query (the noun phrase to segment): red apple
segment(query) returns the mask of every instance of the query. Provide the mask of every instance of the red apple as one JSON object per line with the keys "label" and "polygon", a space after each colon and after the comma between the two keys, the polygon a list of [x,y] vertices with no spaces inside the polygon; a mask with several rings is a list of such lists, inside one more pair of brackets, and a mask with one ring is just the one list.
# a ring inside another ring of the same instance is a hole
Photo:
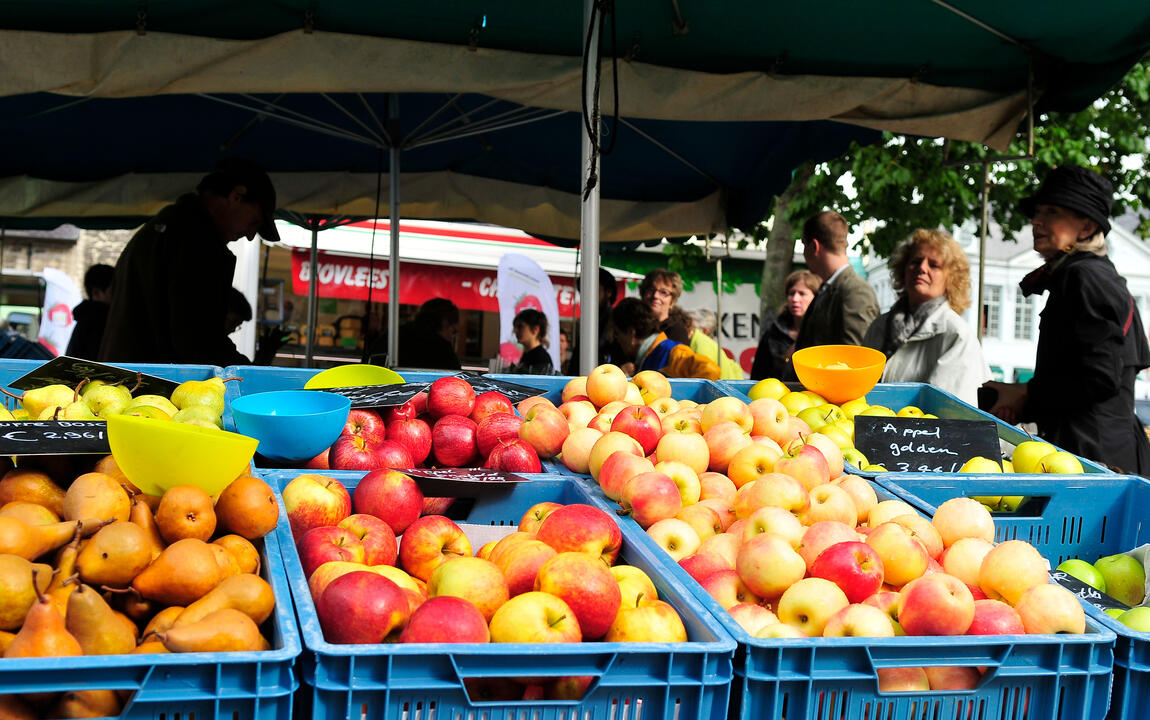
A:
{"label": "red apple", "polygon": [[337,524],[351,513],[351,499],[346,489],[337,479],[322,475],[304,474],[296,477],[285,486],[282,492],[285,509],[293,535],[297,539],[312,528]]}
{"label": "red apple", "polygon": [[414,577],[426,582],[436,567],[454,557],[472,557],[472,549],[468,538],[455,522],[441,515],[426,515],[415,520],[406,530],[400,543],[398,557],[401,567]]}
{"label": "red apple", "polygon": [[703,437],[709,451],[708,470],[723,473],[727,472],[729,464],[740,449],[754,444],[749,435],[737,422],[730,420],[720,420],[705,430]]}
{"label": "red apple", "polygon": [[349,516],[340,522],[338,526],[351,532],[359,539],[364,551],[363,562],[368,565],[394,565],[397,558],[397,542],[395,533],[389,524],[383,520],[373,515],[361,513],[357,513]]}
{"label": "red apple", "polygon": [[428,390],[427,410],[434,418],[440,418],[451,415],[469,416],[475,408],[476,394],[470,383],[461,378],[453,376],[444,376],[433,381]]}
{"label": "red apple", "polygon": [[673,517],[683,505],[678,488],[669,475],[656,471],[649,471],[635,476],[624,485],[620,500],[620,504],[642,528],[646,529],[660,520]]}
{"label": "red apple", "polygon": [[533,505],[524,513],[519,522],[518,526],[518,530],[522,532],[536,533],[539,526],[546,517],[559,508],[563,507],[562,504],[550,501],[543,501]]}
{"label": "red apple", "polygon": [[309,529],[296,543],[305,576],[309,576],[321,565],[330,561],[342,561],[363,563],[365,559],[365,550],[358,536],[350,530],[337,526],[326,526]]}
{"label": "red apple", "polygon": [[345,435],[340,436],[331,447],[329,451],[329,461],[332,468],[338,470],[366,471],[381,468],[410,468],[414,466],[412,457],[405,447],[396,442],[383,439],[373,441],[360,435]]}
{"label": "red apple", "polygon": [[651,407],[636,405],[627,408],[617,414],[612,421],[610,430],[624,433],[635,439],[640,445],[644,455],[649,455],[654,451],[662,435],[661,421],[657,413]]}
{"label": "red apple", "polygon": [[376,573],[367,571],[356,571],[338,577],[329,584],[320,596],[316,606],[316,611],[326,641],[337,644],[353,644],[382,643],[395,630],[401,627],[409,616],[409,600],[403,591],[392,581]]}
{"label": "red apple", "polygon": [[432,429],[432,451],[437,464],[449,467],[463,467],[469,465],[476,459],[478,450],[476,440],[476,424],[466,416],[453,414],[442,415]]}
{"label": "red apple", "polygon": [[519,438],[529,443],[542,459],[552,458],[559,453],[570,431],[566,418],[556,409],[541,405],[537,405],[528,410],[519,429]]}
{"label": "red apple", "polygon": [[884,574],[882,562],[876,551],[868,545],[860,541],[847,541],[834,544],[821,551],[810,568],[810,575],[830,580],[842,589],[851,603],[859,603],[880,590]]}
{"label": "red apple", "polygon": [[367,473],[359,482],[354,493],[354,505],[356,513],[365,513],[376,517],[387,523],[396,535],[401,535],[414,520],[419,517],[423,509],[424,499],[423,493],[411,477],[399,471],[387,469],[378,469]]}
{"label": "red apple", "polygon": [[476,607],[468,600],[448,595],[428,598],[414,611],[399,638],[401,643],[487,643],[490,639],[486,620]]}
{"label": "red apple", "polygon": [[930,683],[923,667],[896,667],[894,668],[878,668],[876,672],[878,680],[878,690],[882,693],[924,693],[930,690]]}
{"label": "red apple", "polygon": [[474,604],[488,622],[498,608],[509,599],[509,585],[505,576],[499,567],[490,560],[474,557],[461,556],[448,559],[433,570],[427,583],[427,589],[429,597],[443,596],[447,595],[465,598]]}
{"label": "red apple", "polygon": [[625,451],[615,451],[602,462],[598,472],[598,480],[601,490],[609,499],[617,501],[622,497],[623,489],[628,481],[641,473],[654,471],[654,466],[649,459]]}
{"label": "red apple", "polygon": [[758,603],[761,599],[748,588],[735,570],[720,570],[710,573],[699,582],[703,589],[726,610],[741,603]]}
{"label": "red apple", "polygon": [[696,553],[679,561],[679,565],[695,580],[700,583],[711,574],[723,570],[729,570],[734,568],[722,556],[715,553],[700,553]]}
{"label": "red apple", "polygon": [[615,519],[603,511],[593,506],[584,504],[570,504],[554,511],[542,521],[536,537],[559,552],[574,551],[587,553],[598,556],[609,566],[614,563],[622,544],[621,532]]}
{"label": "red apple", "polygon": [[476,396],[473,409],[469,416],[477,424],[489,415],[500,412],[513,414],[515,409],[508,397],[499,391],[492,390],[483,392]]}
{"label": "red apple", "polygon": [[501,471],[517,473],[538,473],[542,472],[541,462],[534,448],[525,441],[518,439],[514,439],[507,441],[502,441],[492,450],[483,467]]}
{"label": "red apple", "polygon": [[508,583],[509,594],[513,597],[533,590],[539,568],[547,561],[557,554],[556,550],[546,543],[531,537],[510,545],[501,553],[492,552],[491,560],[503,571]]}
{"label": "red apple", "polygon": [[967,635],[998,635],[1025,634],[1026,630],[1017,611],[1001,600],[985,599],[974,599],[974,614],[972,622],[966,632]]}
{"label": "red apple", "polygon": [[981,679],[982,675],[978,668],[969,666],[927,666],[922,669],[926,674],[931,691],[945,691],[972,690],[976,688]]}
{"label": "red apple", "polygon": [[330,446],[328,448],[323,450],[305,464],[303,468],[313,470],[330,470],[329,454]]}
{"label": "red apple", "polygon": [[430,426],[423,419],[412,418],[408,419],[398,419],[388,424],[386,437],[388,441],[395,442],[407,450],[413,463],[412,467],[419,466],[426,460],[430,453],[432,444],[432,434]]}
{"label": "red apple", "polygon": [[376,411],[368,409],[351,409],[342,434],[361,436],[366,439],[376,441],[384,439],[385,433],[385,424],[382,418]]}
{"label": "red apple", "polygon": [[543,405],[555,408],[555,404],[544,395],[536,395],[520,401],[516,406],[516,410],[520,416],[525,416],[528,410],[535,405]]}
{"label": "red apple", "polygon": [[798,443],[788,446],[787,452],[775,462],[775,472],[786,474],[796,478],[805,486],[808,491],[831,480],[830,469],[823,453],[815,446],[796,441]]}
{"label": "red apple", "polygon": [[509,413],[496,412],[477,422],[476,437],[477,447],[480,455],[485,458],[489,456],[492,450],[500,440],[507,440],[519,438],[519,429],[523,422],[522,417]]}
{"label": "red apple", "polygon": [[833,545],[841,542],[856,541],[859,537],[854,528],[838,521],[820,521],[808,527],[804,532],[797,551],[803,558],[808,568],[811,568],[821,553]]}
{"label": "red apple", "polygon": [[584,642],[599,639],[605,634],[620,610],[621,594],[618,581],[598,557],[582,552],[561,552],[543,564],[538,570],[534,589],[562,598],[576,615]]}
{"label": "red apple", "polygon": [[560,700],[577,701],[582,699],[590,686],[597,678],[593,676],[563,676],[543,685],[545,700]]}
{"label": "red apple", "polygon": [[944,573],[930,573],[911,581],[901,589],[898,610],[898,620],[907,635],[964,635],[971,625],[975,610],[973,599],[964,582]]}
{"label": "red apple", "polygon": [[399,420],[416,418],[426,412],[428,395],[427,391],[423,391],[414,396],[401,405],[388,407],[383,412],[383,419],[387,425]]}
{"label": "red apple", "polygon": [[736,572],[750,590],[761,598],[773,601],[780,597],[786,590],[805,576],[807,568],[803,559],[785,538],[771,533],[761,533],[742,543],[738,550],[736,558]]}

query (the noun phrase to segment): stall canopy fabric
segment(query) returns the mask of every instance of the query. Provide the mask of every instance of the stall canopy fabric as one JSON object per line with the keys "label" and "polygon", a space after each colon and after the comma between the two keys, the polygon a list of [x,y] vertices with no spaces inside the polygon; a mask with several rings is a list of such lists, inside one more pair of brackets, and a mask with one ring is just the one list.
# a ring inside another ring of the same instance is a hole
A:
{"label": "stall canopy fabric", "polygon": [[[5,3],[0,16],[0,214],[8,224],[46,225],[64,217],[86,225],[131,225],[189,187],[223,153],[252,155],[272,171],[284,210],[313,215],[390,215],[383,151],[393,146],[403,149],[399,216],[476,219],[570,240],[579,236],[583,3],[475,2],[471,0],[371,3],[342,0],[252,0],[240,4],[197,0],[39,0]],[[1027,110],[1027,83],[1032,79],[1039,110],[1078,110],[1111,86],[1150,46],[1150,5],[1141,0],[1085,4],[1072,0],[1049,0],[1038,12],[1028,0],[738,2],[631,0],[615,4],[602,28],[604,61],[600,80],[606,145],[615,145],[601,167],[602,239],[622,241],[718,231],[760,220],[798,162],[835,155],[851,140],[869,141],[877,130],[973,141],[1003,149]],[[617,88],[619,125],[611,120]]]}

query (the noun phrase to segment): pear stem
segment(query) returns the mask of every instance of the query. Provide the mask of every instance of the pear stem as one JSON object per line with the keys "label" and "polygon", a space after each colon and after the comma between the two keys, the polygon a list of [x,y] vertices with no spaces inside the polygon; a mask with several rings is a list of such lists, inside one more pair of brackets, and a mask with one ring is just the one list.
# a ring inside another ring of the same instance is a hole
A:
{"label": "pear stem", "polygon": [[6,396],[10,397],[19,401],[22,401],[22,395],[16,395],[0,387],[0,393]]}
{"label": "pear stem", "polygon": [[80,400],[81,392],[82,388],[90,382],[90,378],[85,377],[76,387],[74,391],[74,395],[73,402]]}
{"label": "pear stem", "polygon": [[142,384],[142,372],[136,372],[136,384],[129,392],[134,395],[136,391]]}
{"label": "pear stem", "polygon": [[31,569],[32,577],[32,583],[33,589],[37,596],[38,601],[41,603],[46,603],[50,602],[50,598],[40,590],[37,582],[38,570],[35,566]]}

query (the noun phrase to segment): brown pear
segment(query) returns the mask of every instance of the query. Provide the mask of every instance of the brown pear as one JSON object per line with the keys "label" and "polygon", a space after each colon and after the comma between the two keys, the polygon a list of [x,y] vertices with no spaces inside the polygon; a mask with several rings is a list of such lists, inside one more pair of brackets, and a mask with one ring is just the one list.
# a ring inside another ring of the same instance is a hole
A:
{"label": "brown pear", "polygon": [[68,488],[65,494],[61,516],[68,520],[86,520],[99,519],[128,520],[131,502],[128,493],[112,476],[98,472],[90,472],[78,476]]}
{"label": "brown pear", "polygon": [[26,501],[12,501],[0,507],[0,517],[13,517],[24,521],[34,526],[55,524],[59,522],[60,518],[48,508],[42,505]]}
{"label": "brown pear", "polygon": [[123,486],[130,496],[134,497],[141,493],[138,487],[130,481],[122,471],[113,456],[109,454],[99,459],[95,464],[91,471],[102,473],[110,476]]}
{"label": "brown pear", "polygon": [[76,569],[82,581],[91,585],[118,588],[128,587],[134,578],[152,562],[152,545],[145,530],[127,520],[114,522],[102,528],[85,543],[76,560]]}
{"label": "brown pear", "polygon": [[257,539],[274,530],[278,521],[280,510],[272,488],[261,479],[249,476],[241,476],[226,486],[217,499],[215,507],[219,523],[222,529],[251,540]]}
{"label": "brown pear", "polygon": [[77,524],[73,522],[62,522],[49,525],[31,525],[25,521],[10,517],[0,517],[0,553],[15,554],[30,560],[34,560],[68,543],[77,531]]}
{"label": "brown pear", "polygon": [[41,505],[49,509],[58,517],[63,514],[63,504],[66,493],[48,474],[40,470],[27,468],[15,468],[6,472],[0,480],[0,506],[13,501],[25,501]]}
{"label": "brown pear", "polygon": [[130,512],[129,521],[139,526],[146,532],[151,547],[152,561],[156,558],[167,544],[161,536],[157,527],[152,509],[140,496],[134,496]]}
{"label": "brown pear", "polygon": [[250,574],[240,574],[225,579],[203,597],[187,607],[175,622],[174,627],[200,621],[206,616],[216,610],[227,608],[237,609],[248,615],[258,625],[263,623],[271,614],[275,605],[274,593],[270,585],[261,576]]}
{"label": "brown pear", "polygon": [[[15,633],[7,631],[0,631],[0,657],[11,643],[15,636]],[[2,714],[0,714],[0,718],[3,718]]]}
{"label": "brown pear", "polygon": [[236,559],[241,573],[259,573],[261,561],[258,550],[252,542],[236,534],[229,534],[218,538],[211,543],[223,547]]}
{"label": "brown pear", "polygon": [[132,585],[143,597],[157,601],[165,605],[177,605],[186,606],[199,599],[217,585],[222,578],[215,554],[210,545],[200,540],[189,538],[171,544],[133,580]]}
{"label": "brown pear", "polygon": [[99,593],[87,585],[81,583],[69,597],[65,623],[67,629],[79,643],[85,655],[127,654],[137,646],[136,629],[132,622],[114,611]]}
{"label": "brown pear", "polygon": [[242,573],[237,560],[223,545],[209,544],[213,552],[221,573],[221,579],[237,575]]}
{"label": "brown pear", "polygon": [[166,654],[171,652],[158,640],[149,640],[140,644],[133,650],[133,654],[152,654],[161,653]]}
{"label": "brown pear", "polygon": [[184,612],[185,608],[178,606],[170,606],[158,612],[148,623],[141,634],[141,639],[146,641],[154,634],[165,631],[174,625],[178,617]]}
{"label": "brown pear", "polygon": [[146,624],[162,607],[156,602],[143,598],[133,588],[126,588],[124,592],[110,588],[105,588],[105,598],[114,609],[123,614],[136,624],[141,625]]}
{"label": "brown pear", "polygon": [[[44,591],[48,586],[51,579],[51,568],[46,565],[36,565],[22,557],[6,554],[0,554],[0,630],[14,631],[20,628],[27,614],[36,601],[38,593]],[[32,568],[38,568],[37,577],[40,584],[38,588],[32,584]]]}
{"label": "brown pear", "polygon": [[78,580],[75,570],[75,563],[79,553],[79,549],[82,541],[78,530],[74,536],[72,541],[61,548],[56,557],[56,568],[49,585],[45,592],[52,600],[62,615],[66,615],[68,597],[75,590]]}
{"label": "brown pear", "polygon": [[170,652],[209,652],[254,651],[263,647],[263,639],[255,622],[246,614],[236,609],[224,608],[212,612],[197,622],[173,627],[156,636]]}
{"label": "brown pear", "polygon": [[39,715],[35,708],[26,700],[21,696],[17,694],[5,694],[0,696],[0,720],[39,720]]}
{"label": "brown pear", "polygon": [[[46,595],[39,593],[37,599],[26,615],[23,625],[3,654],[5,658],[78,656],[82,654],[82,649],[78,641],[66,629],[63,618]],[[37,582],[38,570],[32,569],[33,585]]]}
{"label": "brown pear", "polygon": [[98,718],[115,717],[120,715],[123,705],[116,692],[112,690],[98,689],[96,690],[74,690],[64,692],[48,713],[49,717],[62,719],[85,718]]}
{"label": "brown pear", "polygon": [[155,522],[163,539],[169,543],[188,538],[198,539],[207,542],[213,535],[218,523],[211,496],[201,488],[190,485],[178,485],[170,488],[165,492],[155,513]]}

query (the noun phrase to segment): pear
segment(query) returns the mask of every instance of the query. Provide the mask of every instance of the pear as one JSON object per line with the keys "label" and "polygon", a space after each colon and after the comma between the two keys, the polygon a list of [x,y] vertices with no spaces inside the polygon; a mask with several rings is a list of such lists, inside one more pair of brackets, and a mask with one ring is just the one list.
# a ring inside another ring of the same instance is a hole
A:
{"label": "pear", "polygon": [[204,596],[187,607],[175,620],[173,627],[198,622],[214,611],[225,608],[233,608],[245,613],[258,625],[263,623],[271,614],[275,605],[274,593],[270,585],[262,578],[257,575],[247,574],[240,574],[226,578]]}
{"label": "pear", "polygon": [[184,408],[178,411],[172,419],[178,422],[212,428],[216,428],[223,429],[222,415],[216,414],[214,410],[208,407],[200,405],[193,405]]}
{"label": "pear", "polygon": [[169,418],[173,417],[179,410],[171,401],[162,396],[154,394],[146,394],[135,396],[128,407],[151,406],[163,411]]}
{"label": "pear", "polygon": [[77,522],[65,522],[36,526],[13,517],[0,517],[0,553],[17,555],[28,560],[34,560],[47,553],[60,547],[69,542],[77,531]]}
{"label": "pear", "polygon": [[[28,612],[35,602],[39,593],[47,589],[51,575],[51,568],[45,564],[37,566],[24,558],[4,553],[0,558],[0,630],[11,631],[20,628]],[[46,571],[37,573],[37,577],[41,584],[37,587],[32,584],[32,571],[35,566]]]}
{"label": "pear", "polygon": [[63,513],[63,503],[65,496],[65,490],[55,483],[49,475],[39,470],[26,468],[16,468],[6,472],[0,482],[0,506],[15,501],[24,501],[42,505],[60,517]]}
{"label": "pear", "polygon": [[11,410],[5,407],[0,406],[0,422],[5,421],[12,421],[16,420],[16,418]]}
{"label": "pear", "polygon": [[171,421],[173,417],[161,409],[150,405],[140,405],[132,404],[125,408],[120,415],[142,417],[149,419]]}
{"label": "pear", "polygon": [[164,632],[173,626],[180,615],[184,612],[185,608],[178,606],[169,606],[155,614],[146,625],[141,635],[142,640],[147,641],[149,637],[158,633]]}
{"label": "pear", "polygon": [[132,397],[128,389],[121,385],[106,384],[100,381],[87,385],[82,392],[83,399],[94,414],[101,418],[121,413],[132,401]]}
{"label": "pear", "polygon": [[147,532],[139,526],[129,521],[116,521],[102,528],[85,543],[76,560],[75,567],[81,581],[97,586],[120,588],[127,587],[152,561],[153,544]]}
{"label": "pear", "polygon": [[14,517],[22,520],[32,525],[47,525],[59,522],[60,518],[45,506],[25,501],[12,501],[0,506],[0,517]]}
{"label": "pear", "polygon": [[254,651],[265,648],[265,643],[255,622],[247,614],[232,608],[224,608],[211,612],[199,621],[183,625],[178,625],[155,635],[170,652],[209,652]]}
{"label": "pear", "polygon": [[12,419],[16,421],[26,421],[32,419],[32,418],[27,408],[19,407],[11,411]]}
{"label": "pear", "polygon": [[149,640],[142,643],[133,650],[133,654],[165,654],[170,652],[159,640]]}
{"label": "pear", "polygon": [[[80,644],[66,629],[63,618],[49,598],[38,591],[36,601],[29,610],[20,629],[4,653],[4,658],[78,656],[83,654]],[[37,569],[32,569],[33,586],[37,584]]]}
{"label": "pear", "polygon": [[52,600],[62,615],[66,614],[68,597],[76,588],[75,565],[81,543],[81,533],[79,527],[72,540],[60,550],[56,558],[56,569],[45,592]]}
{"label": "pear", "polygon": [[7,720],[39,720],[40,715],[32,704],[18,694],[4,694],[0,696],[0,719]]}
{"label": "pear", "polygon": [[60,384],[52,384],[44,387],[25,391],[20,397],[1,389],[0,392],[11,397],[17,398],[30,417],[39,418],[50,407],[64,407],[74,401],[76,393],[71,387]]}
{"label": "pear", "polygon": [[92,718],[115,717],[120,715],[123,708],[123,704],[114,690],[100,689],[93,690],[70,690],[62,693],[57,701],[49,711],[48,716],[54,718]]}
{"label": "pear", "polygon": [[136,629],[131,620],[113,610],[100,594],[89,586],[81,583],[69,597],[67,611],[65,615],[65,627],[79,643],[85,655],[127,654],[137,646]]}
{"label": "pear", "polygon": [[195,406],[201,406],[209,409],[217,416],[222,416],[225,405],[225,392],[224,381],[216,376],[205,380],[192,380],[181,383],[171,394],[171,401],[178,409],[185,409]]}
{"label": "pear", "polygon": [[144,597],[168,605],[186,606],[201,598],[219,583],[222,577],[212,546],[196,538],[185,538],[171,544],[146,568],[136,576],[131,586]]}
{"label": "pear", "polygon": [[157,558],[166,545],[158,530],[152,509],[144,499],[142,495],[134,497],[130,512],[129,521],[145,531],[151,550],[149,562]]}
{"label": "pear", "polygon": [[60,409],[52,419],[59,420],[94,420],[99,419],[84,400],[77,400]]}
{"label": "pear", "polygon": [[76,477],[65,493],[61,515],[67,520],[87,520],[97,519],[128,520],[130,512],[131,500],[126,490],[114,477],[105,473],[89,472]]}

